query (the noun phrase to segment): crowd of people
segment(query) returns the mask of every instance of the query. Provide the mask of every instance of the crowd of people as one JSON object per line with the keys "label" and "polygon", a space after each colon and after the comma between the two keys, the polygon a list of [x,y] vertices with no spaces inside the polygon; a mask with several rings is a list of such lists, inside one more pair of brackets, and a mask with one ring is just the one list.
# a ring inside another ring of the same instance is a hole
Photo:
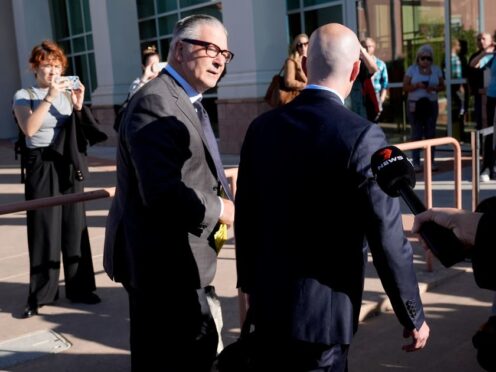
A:
{"label": "crowd of people", "polygon": [[[116,192],[107,219],[104,249],[104,269],[111,279],[122,283],[129,299],[131,367],[134,372],[168,361],[162,370],[181,371],[187,359],[189,370],[210,372],[219,350],[221,320],[214,315],[220,311],[213,284],[223,228],[234,226],[238,287],[244,293],[257,336],[254,349],[254,370],[347,371],[349,348],[358,327],[368,249],[399,323],[411,340],[401,347],[408,353],[426,347],[430,331],[425,316],[413,264],[412,248],[403,230],[399,201],[385,194],[376,183],[370,167],[371,155],[388,144],[385,134],[377,123],[388,95],[388,76],[385,62],[375,56],[376,42],[370,37],[360,42],[352,30],[338,23],[325,24],[309,35],[296,35],[284,65],[284,85],[299,92],[291,102],[258,116],[249,127],[241,149],[236,199],[226,178],[208,115],[201,102],[205,91],[215,87],[235,55],[228,48],[228,31],[216,17],[194,14],[176,22],[166,62],[162,66],[155,47],[147,47],[142,54],[142,75],[131,84],[127,104],[118,129]],[[26,200],[83,191],[84,172],[70,153],[57,151],[57,141],[67,133],[73,118],[84,112],[84,85],[73,86],[63,78],[68,59],[58,45],[48,40],[33,48],[29,61],[36,85],[16,92],[12,111],[25,138]],[[55,302],[59,296],[60,254],[63,259],[66,297],[73,302],[91,304],[99,303],[83,202],[27,212],[28,247],[30,263],[30,284],[24,317],[36,316],[40,307]],[[450,229],[468,248],[478,286],[496,291],[496,276],[491,268],[496,259],[489,235],[495,223],[496,205],[472,213],[453,209],[432,209],[415,217],[414,232],[419,232],[423,223],[431,221]],[[426,43],[417,49],[415,60],[405,73],[402,87],[407,94],[407,114],[414,140],[435,137],[439,94],[445,87],[442,69],[434,63],[434,49]],[[495,48],[489,34],[479,35],[479,51],[469,59],[473,74],[469,93],[478,97],[478,127],[482,127],[480,90],[487,86],[487,123],[493,122],[496,103],[496,63],[492,63]],[[165,291],[170,301],[156,318],[157,295]],[[310,216],[314,234],[300,234],[304,216]],[[329,210],[339,210],[342,218],[328,217],[314,218]],[[479,71],[490,67],[492,79],[485,85]],[[493,178],[490,148],[485,155],[489,177]],[[414,169],[421,170],[420,153],[413,151]],[[173,341],[163,348],[163,335]],[[87,139],[91,144],[101,139]]]}

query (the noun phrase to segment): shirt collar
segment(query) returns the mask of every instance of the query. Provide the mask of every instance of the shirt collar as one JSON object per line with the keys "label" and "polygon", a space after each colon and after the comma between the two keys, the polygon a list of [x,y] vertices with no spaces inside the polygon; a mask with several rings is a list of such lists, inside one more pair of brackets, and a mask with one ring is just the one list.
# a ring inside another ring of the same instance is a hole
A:
{"label": "shirt collar", "polygon": [[170,65],[172,64],[167,64],[165,68],[165,69],[178,83],[185,91],[189,98],[192,104],[193,103],[202,99],[202,94],[197,92],[185,79],[181,77],[181,75]]}
{"label": "shirt collar", "polygon": [[344,99],[341,95],[340,93],[339,93],[335,90],[331,88],[315,84],[309,84],[303,89],[308,89],[323,90],[331,92],[338,96],[344,106]]}

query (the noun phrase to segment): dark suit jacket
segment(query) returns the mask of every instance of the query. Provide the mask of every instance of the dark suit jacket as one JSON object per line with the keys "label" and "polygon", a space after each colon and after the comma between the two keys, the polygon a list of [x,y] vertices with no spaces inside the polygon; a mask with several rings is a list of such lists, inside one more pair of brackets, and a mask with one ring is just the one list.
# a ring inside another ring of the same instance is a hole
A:
{"label": "dark suit jacket", "polygon": [[164,73],[145,85],[131,100],[121,123],[117,156],[117,183],[116,192],[107,220],[104,255],[104,267],[110,277],[138,289],[170,282],[174,288],[199,288],[208,285],[213,279],[216,269],[216,256],[213,235],[220,213],[221,206],[218,197],[218,181],[216,172],[210,156],[204,145],[205,141],[198,116],[186,93],[169,74]]}
{"label": "dark suit jacket", "polygon": [[365,264],[367,257],[367,241],[373,256],[375,266],[400,322],[409,329],[419,328],[424,320],[424,316],[412,260],[412,249],[404,235],[398,200],[388,197],[378,186],[372,176],[370,165],[372,152],[386,145],[385,136],[380,128],[345,108],[337,96],[331,92],[318,90],[304,90],[296,99],[286,106],[261,115],[249,127],[241,152],[236,199],[235,231],[238,277],[238,286],[250,294],[257,331],[275,335],[276,339],[298,340],[326,344],[349,344],[357,328],[363,289]]}

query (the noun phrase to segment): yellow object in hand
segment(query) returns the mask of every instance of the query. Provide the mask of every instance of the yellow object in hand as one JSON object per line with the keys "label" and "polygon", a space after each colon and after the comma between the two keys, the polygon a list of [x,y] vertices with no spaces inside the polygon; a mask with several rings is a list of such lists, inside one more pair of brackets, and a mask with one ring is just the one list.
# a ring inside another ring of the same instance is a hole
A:
{"label": "yellow object in hand", "polygon": [[222,223],[219,226],[218,230],[216,231],[214,235],[216,252],[219,253],[221,249],[228,237],[227,229],[227,225]]}

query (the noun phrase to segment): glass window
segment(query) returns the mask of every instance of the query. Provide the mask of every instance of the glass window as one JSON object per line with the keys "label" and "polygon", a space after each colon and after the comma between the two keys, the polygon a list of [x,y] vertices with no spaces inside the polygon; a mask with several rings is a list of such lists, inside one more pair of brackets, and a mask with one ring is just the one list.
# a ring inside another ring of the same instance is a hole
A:
{"label": "glass window", "polygon": [[316,10],[308,11],[304,13],[305,21],[305,29],[307,30],[307,34],[311,33],[312,31],[325,24],[330,23],[343,23],[343,11],[341,5],[336,5],[338,6],[333,6]]}
{"label": "glass window", "polygon": [[287,10],[291,10],[298,9],[299,7],[299,0],[286,0],[286,2]]}
{"label": "glass window", "polygon": [[300,31],[303,29],[301,23],[301,17],[299,13],[295,13],[297,14],[292,14],[288,15],[288,20],[289,32],[290,40],[293,40],[294,37],[299,34],[303,32]]}
{"label": "glass window", "polygon": [[91,17],[89,5],[89,0],[82,0],[83,7],[84,27],[86,32],[90,32],[92,29],[91,21]]}
{"label": "glass window", "polygon": [[63,49],[67,56],[69,64],[66,75],[78,75],[86,88],[85,95],[85,102],[90,103],[91,93],[97,88],[97,82],[93,48],[93,40],[88,0],[50,0],[50,4],[55,40]]}
{"label": "glass window", "polygon": [[156,31],[155,19],[150,19],[152,20],[143,21],[139,22],[139,27],[140,39],[146,39],[155,38],[157,35]]}
{"label": "glass window", "polygon": [[287,0],[288,10],[288,23],[290,40],[297,35],[301,33],[305,33],[309,35],[317,28],[324,24],[332,22],[343,23],[344,16],[343,11],[343,7],[340,3],[340,1],[324,1],[319,0],[309,1],[305,0],[303,3],[304,7],[299,9],[299,0],[291,1]]}
{"label": "glass window", "polygon": [[157,0],[157,12],[158,14],[175,10],[177,9],[177,0]]}
{"label": "glass window", "polygon": [[56,20],[53,24],[54,32],[55,39],[59,39],[64,38],[69,36],[69,28],[66,16],[67,12],[65,0],[51,0],[51,19]]}
{"label": "glass window", "polygon": [[200,13],[210,15],[219,19],[220,20],[222,20],[222,15],[219,4],[215,4],[217,5],[205,6],[207,7],[202,7],[200,12],[196,9],[185,11],[181,13],[181,17],[185,17],[191,15]]}
{"label": "glass window", "polygon": [[329,2],[329,0],[304,0],[304,6],[308,7],[309,6],[319,5],[324,4],[328,4]]}
{"label": "glass window", "polygon": [[66,41],[61,40],[63,41],[58,41],[58,44],[63,50],[66,55],[70,55],[72,52],[72,50],[70,40],[64,40]]}
{"label": "glass window", "polygon": [[73,52],[77,53],[84,52],[86,48],[85,45],[85,38],[83,37],[77,37],[79,38],[74,38],[72,42],[73,48]]}
{"label": "glass window", "polygon": [[87,37],[86,35],[86,46],[88,50],[93,50],[94,48],[92,35],[88,35]]}
{"label": "glass window", "polygon": [[178,14],[174,14],[174,15],[165,16],[161,17],[158,19],[159,27],[159,35],[161,36],[165,35],[172,34],[175,25],[178,20],[177,15]]}
{"label": "glass window", "polygon": [[[369,36],[376,40],[376,55],[386,62],[390,82],[389,95],[384,105],[384,110],[381,116],[381,125],[389,125],[399,131],[403,131],[403,141],[410,139],[410,132],[405,115],[405,95],[402,83],[406,69],[415,62],[416,52],[421,45],[428,43],[434,48],[434,63],[444,70],[448,90],[439,94],[439,114],[437,122],[437,136],[446,135],[446,131],[460,140],[468,141],[468,132],[476,128],[476,120],[483,116],[475,114],[473,91],[478,91],[473,87],[469,89],[471,77],[467,65],[476,48],[476,33],[483,28],[490,31],[494,29],[496,20],[494,13],[489,11],[488,6],[489,0],[482,2],[478,0],[449,0],[450,9],[449,19],[445,19],[445,10],[448,0],[357,0],[358,27],[360,39]],[[451,39],[444,33],[449,23]],[[481,10],[479,6],[485,2],[485,8]],[[451,97],[448,103],[448,91]],[[451,122],[447,120],[451,115]],[[482,27],[481,22],[485,22]]]}
{"label": "glass window", "polygon": [[[165,61],[166,59],[167,61],[167,57],[169,49],[170,42],[170,38],[165,38],[160,40],[160,45],[159,43],[160,50],[164,51],[162,55],[161,53],[162,58],[161,59]],[[144,49],[143,47],[142,50]]]}
{"label": "glass window", "polygon": [[152,16],[155,14],[154,4],[154,0],[136,0],[137,4],[138,18],[143,18],[147,17]]}
{"label": "glass window", "polygon": [[80,34],[84,32],[83,19],[82,9],[82,5],[80,0],[72,0],[68,2],[68,10],[70,22],[70,29],[71,35]]}
{"label": "glass window", "polygon": [[203,4],[211,1],[207,0],[180,0],[180,5],[183,9],[184,8],[195,5]]}

